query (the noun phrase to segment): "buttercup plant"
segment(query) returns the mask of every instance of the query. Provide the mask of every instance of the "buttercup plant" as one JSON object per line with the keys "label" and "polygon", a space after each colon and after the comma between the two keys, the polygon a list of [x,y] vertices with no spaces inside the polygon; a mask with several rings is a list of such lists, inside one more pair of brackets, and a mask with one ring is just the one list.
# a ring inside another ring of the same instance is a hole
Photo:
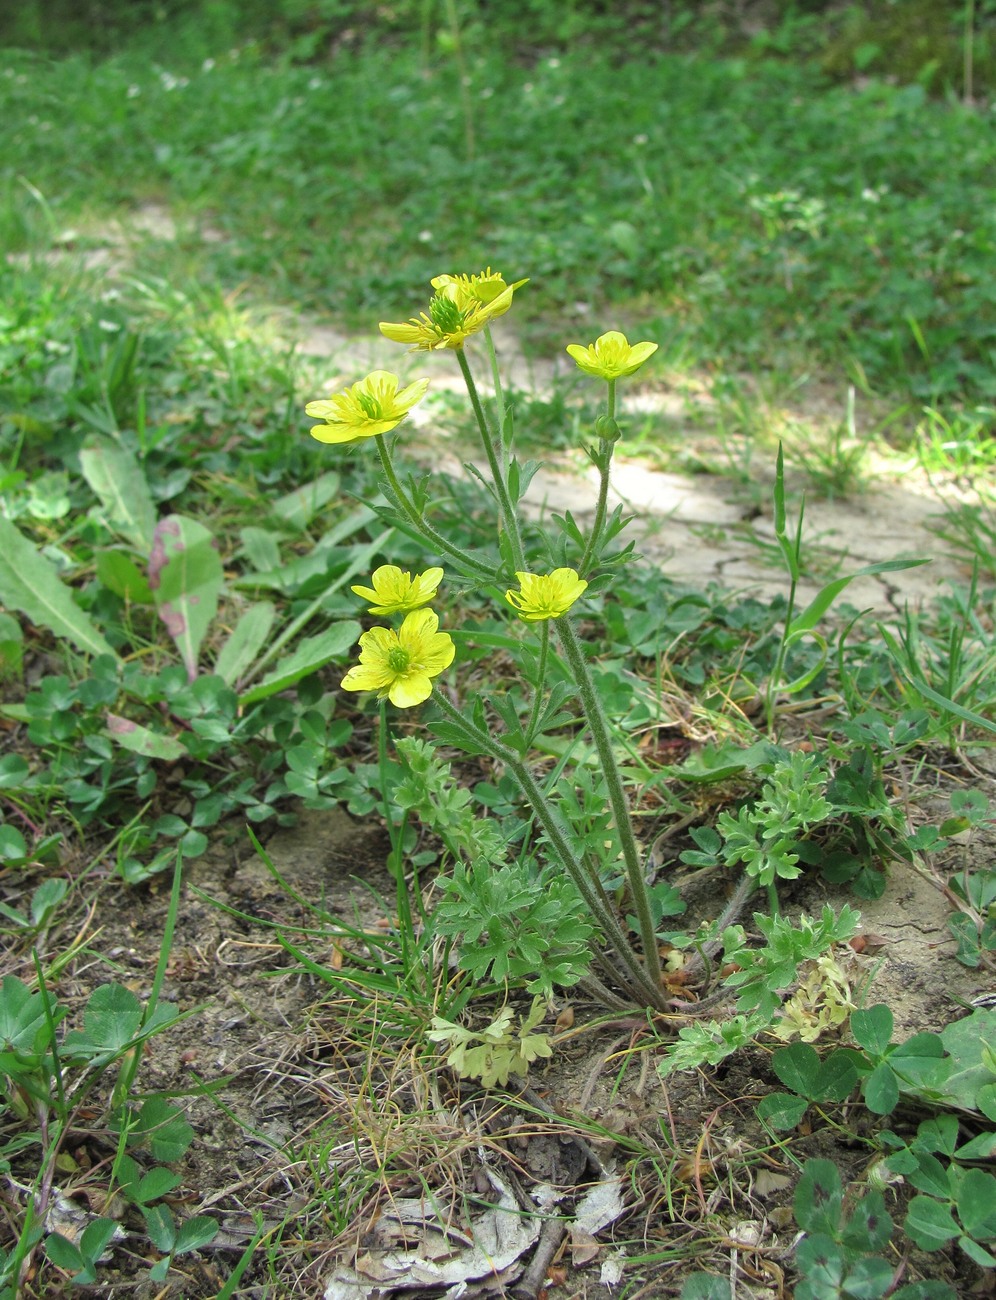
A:
{"label": "buttercup plant", "polygon": [[[653,341],[631,344],[622,332],[609,331],[588,345],[572,344],[566,349],[584,373],[606,384],[606,408],[595,424],[596,442],[587,451],[599,474],[599,494],[590,528],[583,532],[570,516],[559,522],[565,538],[557,551],[526,543],[517,508],[536,466],[519,464],[513,454],[513,418],[505,403],[489,322],[508,311],[525,279],[510,283],[489,268],[480,274],[436,276],[429,308],[404,324],[381,323],[382,334],[419,352],[453,351],[462,371],[490,473],[489,490],[498,512],[497,553],[469,553],[434,528],[428,519],[426,489],[400,482],[387,434],[394,432],[429,386],[424,378],[399,391],[398,377],[379,370],[327,402],[310,402],[307,412],[326,421],[311,431],[322,442],[352,442],[372,436],[381,460],[390,521],[409,536],[417,536],[461,578],[534,629],[538,644],[530,680],[533,693],[524,725],[510,699],[455,703],[442,680],[457,651],[434,609],[444,572],[437,566],[413,576],[391,563],[375,569],[370,584],[352,587],[374,615],[405,615],[399,629],[377,626],[361,634],[359,660],[341,679],[344,690],[375,692],[380,700],[380,760],[401,912],[403,833],[389,815],[396,802],[389,777],[387,703],[406,710],[432,700],[428,726],[442,739],[476,755],[487,756],[516,783],[541,833],[540,850],[554,870],[571,881],[590,917],[592,938],[585,961],[573,950],[563,969],[608,1007],[644,1006],[666,1011],[672,1003],[661,967],[659,926],[667,910],[650,883],[634,829],[614,737],[593,679],[575,618],[595,582],[602,589],[631,552],[605,553],[623,526],[618,511],[609,521],[607,505],[611,462],[620,431],[616,418],[616,384],[636,373],[658,349]],[[593,846],[577,835],[565,796],[534,772],[529,753],[540,735],[570,719],[563,709],[569,697],[580,707],[595,753],[611,821],[610,839]],[[479,334],[489,353],[495,394],[493,419],[486,414],[466,354],[466,342]],[[557,681],[549,691],[551,629],[572,683]],[[626,897],[612,898],[621,864]],[[636,942],[623,918],[635,917]],[[466,854],[478,874],[482,859]]]}

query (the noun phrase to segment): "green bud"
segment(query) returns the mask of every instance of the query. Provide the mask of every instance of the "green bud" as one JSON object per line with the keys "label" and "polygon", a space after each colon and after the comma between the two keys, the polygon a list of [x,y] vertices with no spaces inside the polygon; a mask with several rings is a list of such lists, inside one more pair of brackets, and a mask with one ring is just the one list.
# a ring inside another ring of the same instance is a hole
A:
{"label": "green bud", "polygon": [[437,293],[431,300],[429,310],[429,316],[433,323],[446,333],[453,333],[463,325],[465,314],[451,299]]}
{"label": "green bud", "polygon": [[607,442],[617,442],[621,436],[621,431],[615,419],[606,415],[602,415],[597,418],[595,424],[595,432],[600,439]]}

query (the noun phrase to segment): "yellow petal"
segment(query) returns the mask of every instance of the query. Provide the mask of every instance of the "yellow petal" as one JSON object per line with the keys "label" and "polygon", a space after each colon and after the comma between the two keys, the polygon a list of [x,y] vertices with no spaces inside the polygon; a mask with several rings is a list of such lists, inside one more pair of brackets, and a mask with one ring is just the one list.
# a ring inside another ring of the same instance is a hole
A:
{"label": "yellow petal", "polygon": [[432,690],[431,679],[427,673],[411,672],[403,677],[397,678],[390,686],[388,696],[392,703],[401,708],[412,707],[421,703],[428,698]]}

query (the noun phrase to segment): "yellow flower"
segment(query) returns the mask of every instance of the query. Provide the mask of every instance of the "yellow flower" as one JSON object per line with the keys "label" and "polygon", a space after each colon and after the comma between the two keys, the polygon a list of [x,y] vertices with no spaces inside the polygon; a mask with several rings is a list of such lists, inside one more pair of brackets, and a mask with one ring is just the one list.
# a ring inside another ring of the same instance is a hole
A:
{"label": "yellow flower", "polygon": [[342,688],[352,691],[376,691],[379,698],[387,698],[399,708],[413,707],[428,698],[432,690],[431,678],[443,672],[454,659],[455,647],[450,635],[438,631],[438,617],[432,610],[422,609],[408,614],[397,633],[388,628],[375,627],[362,634],[358,641],[361,648],[359,664],[349,669],[341,682]]}
{"label": "yellow flower", "polygon": [[466,339],[509,310],[515,290],[528,282],[523,279],[508,286],[501,276],[488,270],[473,276],[436,276],[431,283],[436,292],[430,303],[428,313],[423,313],[406,323],[381,322],[379,328],[382,334],[393,341],[410,344],[412,350],[456,349],[462,347]]}
{"label": "yellow flower", "polygon": [[624,335],[617,331],[610,331],[598,338],[595,343],[587,346],[572,344],[566,349],[582,371],[597,378],[613,380],[633,374],[658,348],[658,344],[647,341],[631,346]]}
{"label": "yellow flower", "polygon": [[[470,275],[442,275],[432,279],[431,285],[438,292],[447,292],[459,300],[462,296],[472,302],[489,304],[502,295],[508,287],[500,273],[493,272],[489,266],[484,272]],[[511,286],[513,292],[528,282],[524,278]]]}
{"label": "yellow flower", "polygon": [[398,392],[399,378],[390,372],[376,370],[352,386],[326,400],[309,402],[305,408],[308,415],[326,422],[311,429],[312,436],[324,443],[336,444],[345,443],[388,432],[406,418],[409,412],[425,395],[429,381],[421,378]]}
{"label": "yellow flower", "polygon": [[579,579],[577,572],[568,568],[558,568],[548,575],[537,575],[521,572],[515,572],[521,588],[519,592],[507,591],[506,598],[525,621],[539,621],[562,616],[582,594],[588,585],[587,581]]}
{"label": "yellow flower", "polygon": [[373,602],[368,611],[373,614],[382,615],[412,611],[430,602],[434,597],[444,572],[442,568],[432,567],[412,578],[410,574],[393,565],[384,565],[375,570],[372,576],[373,587],[352,586],[351,590],[360,597]]}

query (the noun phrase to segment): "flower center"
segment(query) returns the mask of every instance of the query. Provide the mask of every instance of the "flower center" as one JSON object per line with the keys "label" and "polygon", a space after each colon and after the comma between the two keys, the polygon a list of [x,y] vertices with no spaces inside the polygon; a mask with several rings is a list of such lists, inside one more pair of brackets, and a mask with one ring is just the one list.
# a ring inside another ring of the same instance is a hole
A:
{"label": "flower center", "polygon": [[453,300],[437,293],[432,299],[429,306],[429,316],[433,323],[443,332],[449,334],[456,332],[463,325],[465,318],[465,314]]}
{"label": "flower center", "polygon": [[364,413],[369,419],[374,420],[383,418],[383,411],[381,403],[378,399],[367,393],[356,393],[356,399]]}
{"label": "flower center", "polygon": [[411,656],[409,652],[401,646],[390,648],[387,654],[387,664],[391,671],[397,674],[403,673],[407,671],[411,662]]}

